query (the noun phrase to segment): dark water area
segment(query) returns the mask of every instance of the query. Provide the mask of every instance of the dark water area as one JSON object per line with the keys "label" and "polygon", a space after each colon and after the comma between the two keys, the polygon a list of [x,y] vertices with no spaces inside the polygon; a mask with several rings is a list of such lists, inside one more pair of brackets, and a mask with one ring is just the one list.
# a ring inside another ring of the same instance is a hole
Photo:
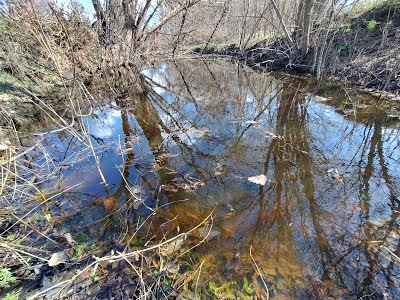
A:
{"label": "dark water area", "polygon": [[[399,255],[400,134],[396,116],[377,106],[370,97],[327,85],[318,86],[310,80],[281,74],[263,74],[233,63],[195,60],[172,62],[144,68],[142,73],[149,86],[147,91],[127,93],[94,110],[85,120],[107,185],[103,184],[91,151],[65,132],[54,132],[43,142],[48,154],[62,169],[44,189],[54,192],[68,190],[41,207],[57,230],[71,233],[76,240],[94,245],[105,254],[112,249],[123,249],[123,244],[138,245],[150,239],[154,241],[194,227],[213,211],[213,227],[207,241],[192,251],[197,263],[202,263],[203,277],[219,284],[241,284],[244,279],[263,288],[255,262],[267,285],[271,297],[286,299],[329,298],[348,298],[399,299],[400,266]],[[201,238],[202,232],[195,231],[193,239]]]}

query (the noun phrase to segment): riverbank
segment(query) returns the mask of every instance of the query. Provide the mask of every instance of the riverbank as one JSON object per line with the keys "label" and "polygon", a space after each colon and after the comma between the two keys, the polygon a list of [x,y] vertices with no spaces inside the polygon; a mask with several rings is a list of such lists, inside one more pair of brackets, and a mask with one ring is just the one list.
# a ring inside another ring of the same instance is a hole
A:
{"label": "riverbank", "polygon": [[[273,43],[259,42],[242,51],[236,45],[197,47],[191,51],[195,56],[224,57],[244,62],[240,64],[214,61],[170,61],[152,65],[147,54],[147,62],[101,60],[93,28],[75,19],[30,21],[38,17],[13,20],[0,19],[0,164],[2,170],[0,184],[0,296],[8,300],[32,298],[95,299],[117,298],[215,299],[283,297],[296,294],[299,298],[380,295],[395,293],[390,282],[385,286],[359,282],[361,291],[345,285],[335,273],[350,279],[356,274],[374,271],[371,278],[386,272],[386,266],[361,259],[359,267],[352,264],[354,256],[342,257],[343,247],[367,257],[385,248],[363,247],[371,241],[379,240],[379,246],[394,250],[391,238],[396,239],[397,179],[399,102],[378,103],[365,95],[353,95],[345,86],[355,86],[384,99],[398,100],[398,76],[393,70],[398,43],[399,18],[393,8],[359,16],[333,32],[324,78],[340,82],[338,89],[311,81],[313,54],[303,60],[295,47],[288,47],[284,39]],[[391,218],[364,207],[367,197],[394,211]],[[370,177],[378,179],[388,187],[381,191],[373,184],[374,194],[368,195]],[[279,73],[253,72],[243,64],[262,70],[276,70],[297,74],[293,76]],[[368,218],[350,219],[363,209]],[[365,236],[346,236],[348,231],[372,234]],[[363,136],[360,132],[375,132],[370,136]],[[383,226],[388,233],[380,237]],[[322,262],[313,261],[310,254]]]}
{"label": "riverbank", "polygon": [[[377,97],[390,100],[400,101],[400,4],[383,4],[365,12],[349,17],[344,16],[341,25],[329,31],[322,70],[323,79],[340,82],[345,86],[355,86]],[[298,74],[316,74],[315,44],[311,49],[307,57],[302,57],[297,46],[283,38],[272,42],[266,40],[254,43],[251,47],[242,50],[237,44],[223,45],[208,44],[191,46],[189,52],[196,55],[219,57],[227,57],[244,62],[254,68],[260,68],[270,71],[283,71]]]}

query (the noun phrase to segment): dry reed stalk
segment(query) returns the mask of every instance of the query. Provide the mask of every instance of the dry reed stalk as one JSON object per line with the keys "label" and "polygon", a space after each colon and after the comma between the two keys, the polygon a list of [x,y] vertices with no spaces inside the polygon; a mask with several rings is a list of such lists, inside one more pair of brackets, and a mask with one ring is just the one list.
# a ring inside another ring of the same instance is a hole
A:
{"label": "dry reed stalk", "polygon": [[261,279],[267,294],[267,300],[269,299],[269,291],[268,286],[265,281],[263,277],[263,275],[258,266],[253,256],[252,255],[252,246],[251,244],[249,252],[252,262],[257,273],[260,277]]}

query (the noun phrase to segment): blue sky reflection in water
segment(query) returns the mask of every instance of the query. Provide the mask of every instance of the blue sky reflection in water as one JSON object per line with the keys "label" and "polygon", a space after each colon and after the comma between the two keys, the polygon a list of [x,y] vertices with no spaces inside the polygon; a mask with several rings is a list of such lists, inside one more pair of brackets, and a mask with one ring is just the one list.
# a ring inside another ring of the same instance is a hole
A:
{"label": "blue sky reflection in water", "polygon": [[[65,165],[59,178],[53,179],[59,191],[78,183],[82,184],[53,202],[48,208],[61,230],[102,243],[106,252],[137,229],[137,220],[157,211],[148,229],[156,237],[180,227],[182,231],[191,228],[215,208],[214,229],[217,237],[195,250],[212,279],[227,282],[253,276],[254,270],[249,254],[249,246],[253,246],[253,256],[266,276],[272,294],[291,298],[360,297],[367,294],[399,296],[399,265],[389,251],[399,255],[399,200],[400,152],[399,125],[375,107],[366,105],[372,100],[365,96],[345,93],[338,87],[316,86],[309,81],[279,74],[261,74],[233,64],[205,61],[183,61],[146,69],[142,72],[150,86],[148,93],[125,95],[96,110],[86,120],[109,187],[104,187],[91,155],[73,138],[57,133],[48,138],[46,146],[49,154]],[[246,178],[264,173],[268,180],[265,186],[253,184]],[[144,202],[133,199],[126,186]]]}

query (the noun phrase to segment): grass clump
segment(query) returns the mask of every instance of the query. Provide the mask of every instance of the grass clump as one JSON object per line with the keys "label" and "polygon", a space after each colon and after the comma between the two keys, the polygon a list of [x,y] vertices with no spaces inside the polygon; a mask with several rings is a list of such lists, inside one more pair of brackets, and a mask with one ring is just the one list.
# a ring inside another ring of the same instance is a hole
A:
{"label": "grass clump", "polygon": [[0,271],[0,288],[7,288],[9,287],[16,282],[16,279],[9,268],[1,268]]}
{"label": "grass clump", "polygon": [[214,52],[216,50],[217,46],[211,43],[207,43],[209,44],[197,44],[192,46],[190,50],[193,52],[198,53],[203,52],[207,53],[208,52]]}
{"label": "grass clump", "polygon": [[378,24],[376,20],[371,20],[367,22],[367,27],[368,31],[374,31],[376,29],[377,25]]}
{"label": "grass clump", "polygon": [[19,296],[18,293],[7,293],[5,297],[4,296],[3,300],[19,300]]}

